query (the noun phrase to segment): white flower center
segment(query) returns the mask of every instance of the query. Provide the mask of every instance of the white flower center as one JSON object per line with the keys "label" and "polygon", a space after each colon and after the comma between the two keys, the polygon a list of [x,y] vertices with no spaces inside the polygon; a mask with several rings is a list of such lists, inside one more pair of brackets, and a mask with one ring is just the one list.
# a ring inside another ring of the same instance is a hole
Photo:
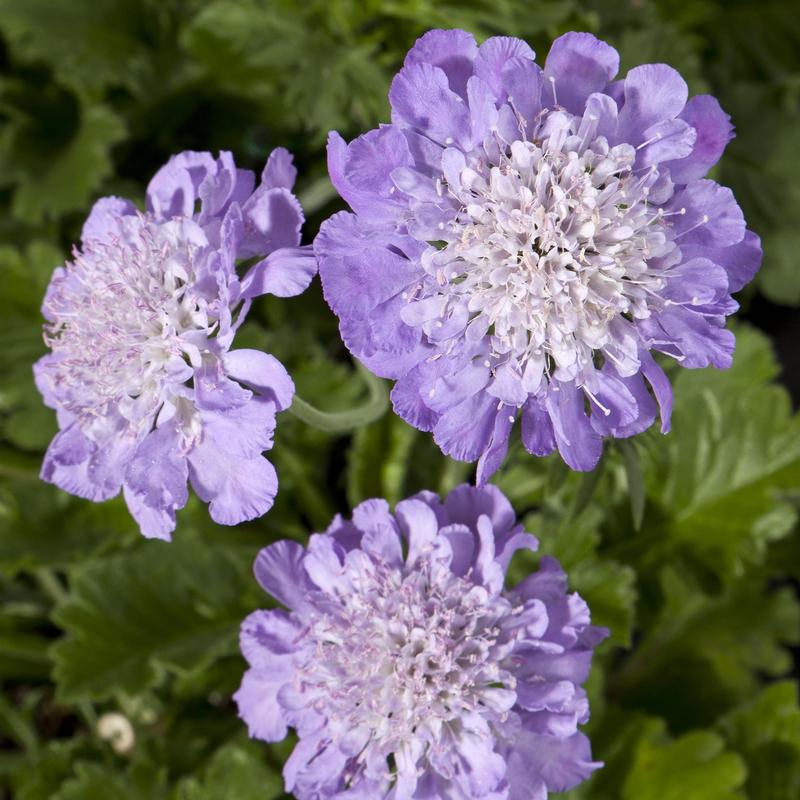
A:
{"label": "white flower center", "polygon": [[46,341],[55,354],[53,378],[66,409],[87,420],[104,415],[112,405],[132,421],[150,416],[163,401],[162,388],[171,381],[185,382],[186,356],[199,352],[193,338],[200,342],[209,325],[204,302],[191,291],[197,243],[186,237],[181,220],[159,225],[144,217],[132,217],[122,220],[119,236],[109,241],[92,241],[65,266],[64,274],[54,279],[46,308],[53,319],[46,327]]}
{"label": "white flower center", "polygon": [[531,140],[520,140],[501,147],[499,159],[470,163],[459,174],[460,183],[445,188],[460,206],[454,219],[441,232],[439,249],[428,251],[423,263],[436,280],[444,317],[458,308],[468,318],[467,338],[476,341],[490,334],[492,366],[507,362],[522,377],[525,390],[535,392],[544,376],[572,380],[594,364],[597,350],[615,361],[614,350],[603,350],[615,338],[614,327],[622,318],[629,320],[649,317],[651,304],[664,302],[656,294],[665,284],[647,260],[668,254],[675,246],[665,235],[664,213],[648,202],[648,195],[659,174],[652,168],[635,169],[636,149],[626,144],[610,147],[604,137],[595,135],[596,120],[583,121],[558,110],[546,115]]}
{"label": "white flower center", "polygon": [[302,679],[320,699],[331,727],[345,732],[369,730],[369,746],[378,748],[383,755],[398,753],[414,742],[438,740],[444,724],[454,724],[465,711],[501,717],[514,701],[505,687],[513,688],[516,680],[501,664],[511,646],[498,623],[512,613],[507,600],[490,597],[485,589],[444,570],[437,571],[428,564],[419,564],[408,574],[378,567],[370,574],[361,573],[362,581],[355,592],[346,596],[340,607],[318,616],[311,626],[310,635],[317,648],[315,654],[303,672]]}

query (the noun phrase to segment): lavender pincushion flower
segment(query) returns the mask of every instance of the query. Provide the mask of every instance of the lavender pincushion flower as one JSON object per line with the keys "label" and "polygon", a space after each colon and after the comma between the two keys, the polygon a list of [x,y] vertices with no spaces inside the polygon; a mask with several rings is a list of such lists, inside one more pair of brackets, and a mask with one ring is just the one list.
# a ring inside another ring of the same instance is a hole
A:
{"label": "lavender pincushion flower", "polygon": [[672,386],[650,351],[665,353],[689,368],[730,366],[735,336],[724,328],[725,318],[739,307],[730,295],[751,280],[762,259],[759,238],[749,230],[730,190],[703,178],[733,135],[729,119],[712,96],[689,97],[685,81],[664,63],[639,66],[615,81],[620,59],[613,48],[587,33],[568,33],[555,41],[542,70],[525,41],[493,37],[478,47],[470,33],[435,29],[418,40],[391,86],[392,122],[347,144],[334,132],[329,138],[329,169],[333,183],[355,213],[340,212],[324,224],[315,244],[325,296],[339,318],[342,335],[350,350],[376,374],[395,380],[394,409],[409,423],[432,434],[444,453],[461,460],[478,460],[478,482],[483,483],[503,461],[512,424],[521,415],[521,439],[530,453],[543,456],[557,448],[572,469],[591,470],[601,455],[603,437],[629,437],[651,426],[660,407],[662,431],[670,429]]}
{"label": "lavender pincushion flower", "polygon": [[[175,512],[187,502],[187,477],[218,523],[231,525],[263,514],[272,504],[278,486],[274,468],[260,453],[271,447],[276,412],[289,407],[295,388],[284,367],[272,355],[249,349],[231,350],[234,334],[245,317],[253,297],[265,293],[288,297],[303,292],[317,270],[311,247],[299,247],[303,213],[291,190],[296,174],[289,152],[276,148],[268,160],[257,189],[252,171],[237,169],[229,152],[214,159],[209,153],[187,152],[175,156],[155,175],[148,188],[146,213],[139,213],[129,201],[115,197],[100,198],[83,227],[81,248],[74,251],[73,260],[55,270],[43,305],[46,339],[52,351],[35,365],[36,382],[47,404],[57,410],[60,430],[46,453],[41,476],[71,493],[100,502],[122,492],[144,536],[168,539],[175,525]],[[236,273],[236,259],[258,259],[240,281]]]}
{"label": "lavender pincushion flower", "polygon": [[555,559],[543,557],[540,569],[511,589],[504,589],[505,574],[514,551],[537,548],[537,539],[522,530],[507,499],[493,486],[477,488],[463,484],[442,501],[429,491],[398,503],[393,515],[384,499],[369,500],[356,507],[351,523],[337,516],[326,533],[312,535],[307,549],[287,540],[268,546],[258,556],[254,572],[262,586],[290,610],[255,611],[241,626],[241,648],[250,665],[235,699],[252,736],[268,741],[281,741],[292,726],[300,739],[284,769],[286,789],[300,800],[339,798],[545,800],[549,791],[566,791],[579,783],[601,764],[592,761],[589,742],[577,727],[588,720],[589,708],[583,688],[595,647],[608,632],[590,625],[589,609],[577,594],[566,594],[566,578]]}

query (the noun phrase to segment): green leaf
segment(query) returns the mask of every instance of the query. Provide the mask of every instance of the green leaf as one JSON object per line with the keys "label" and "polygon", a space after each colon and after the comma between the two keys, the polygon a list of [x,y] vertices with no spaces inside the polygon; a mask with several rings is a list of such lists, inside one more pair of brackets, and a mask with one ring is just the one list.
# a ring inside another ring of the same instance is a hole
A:
{"label": "green leaf", "polygon": [[125,136],[125,126],[119,116],[108,107],[100,104],[82,103],[78,109],[78,118],[73,136],[59,149],[41,153],[39,161],[27,167],[20,165],[17,155],[27,135],[27,119],[8,126],[0,135],[0,169],[6,179],[13,180],[17,184],[12,203],[12,213],[21,220],[34,223],[58,217],[66,212],[86,209],[92,195],[112,172],[110,148]]}
{"label": "green leaf", "polygon": [[13,574],[25,569],[32,570],[41,567],[61,568],[109,550],[124,548],[139,540],[140,535],[121,497],[98,505],[69,495],[38,480],[40,457],[8,459],[5,451],[0,450],[0,476],[7,469],[27,470],[27,478],[0,482],[0,568]]}
{"label": "green leaf", "polygon": [[654,723],[649,726],[648,735],[642,738],[636,747],[630,771],[624,783],[620,800],[739,800],[742,796],[737,790],[744,784],[746,769],[739,756],[725,750],[725,741],[715,733],[707,731],[692,732],[671,743],[665,735],[663,724]]}
{"label": "green leaf", "polygon": [[13,776],[13,784],[16,791],[14,797],[18,800],[52,800],[64,780],[70,773],[77,756],[85,751],[85,742],[79,736],[70,739],[52,741],[34,757],[28,759],[26,767]]}
{"label": "green leaf", "polygon": [[52,796],[52,800],[107,800],[112,797],[116,800],[157,800],[161,797],[165,797],[165,789],[162,775],[157,772],[132,769],[128,774],[113,771],[106,766],[91,762],[80,762],[75,765],[73,777],[64,782],[58,792]]}
{"label": "green leaf", "polygon": [[72,570],[70,599],[55,611],[54,618],[66,634],[53,648],[54,674],[60,695],[64,700],[106,699],[117,693],[135,694],[162,683],[167,673],[185,673],[204,669],[218,657],[236,652],[239,624],[255,604],[247,604],[247,592],[254,589],[248,565],[234,558],[228,551],[197,542],[150,542],[132,552],[93,561]]}
{"label": "green leaf", "polygon": [[269,800],[280,797],[283,793],[283,781],[279,770],[266,762],[264,756],[266,749],[263,744],[245,740],[229,743],[215,753],[201,778],[193,777],[184,781],[180,786],[176,800],[252,800]]}
{"label": "green leaf", "polygon": [[394,414],[389,414],[376,423],[358,429],[355,433],[348,456],[347,483],[347,493],[350,506],[354,507],[365,499],[376,497],[384,497],[393,505],[405,496],[406,485],[413,447],[420,434]]}
{"label": "green leaf", "polygon": [[765,688],[754,700],[730,713],[720,721],[719,727],[729,741],[731,746],[743,755],[748,765],[747,797],[751,800],[794,800],[800,796],[800,708],[798,704],[798,688],[795,682],[785,681]]}
{"label": "green leaf", "polygon": [[790,397],[783,387],[764,383],[778,372],[767,338],[748,327],[737,327],[737,350],[731,370],[681,370],[674,381],[675,407],[671,432],[666,437],[652,430],[638,440],[644,449],[648,495],[654,513],[646,525],[647,535],[620,544],[620,552],[635,553],[656,570],[667,559],[679,555],[719,580],[729,580],[743,573],[747,565],[762,563],[768,544],[789,534],[796,518],[788,502],[789,495],[800,483],[800,417],[792,416]]}
{"label": "green leaf", "polygon": [[153,35],[158,30],[159,14],[147,13],[148,4],[131,0],[76,0],[54,4],[44,0],[27,0],[23,4],[12,0],[0,0],[0,27],[17,57],[25,60],[46,62],[57,69],[60,80],[77,87],[96,89],[111,83],[135,88],[143,76],[154,67],[152,51]]}
{"label": "green leaf", "polygon": [[627,481],[628,492],[630,497],[631,513],[634,529],[637,533],[641,529],[645,511],[646,496],[643,473],[640,459],[635,442],[628,440],[620,440],[617,444],[622,455]]}
{"label": "green leaf", "polygon": [[635,651],[609,675],[609,693],[618,703],[664,717],[672,730],[681,731],[712,724],[718,716],[752,696],[765,676],[781,676],[792,666],[792,658],[785,646],[800,643],[800,604],[790,588],[768,590],[762,579],[753,574],[715,598],[705,594],[684,571],[671,564],[662,568],[661,585],[662,602],[657,617],[648,619],[644,634]]}

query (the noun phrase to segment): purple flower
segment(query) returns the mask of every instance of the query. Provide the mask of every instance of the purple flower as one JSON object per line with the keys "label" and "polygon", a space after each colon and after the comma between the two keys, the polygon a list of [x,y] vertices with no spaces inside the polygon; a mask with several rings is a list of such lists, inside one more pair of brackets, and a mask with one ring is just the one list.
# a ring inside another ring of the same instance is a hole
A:
{"label": "purple flower", "polygon": [[566,578],[555,559],[543,557],[540,568],[512,589],[504,589],[505,574],[514,551],[537,548],[537,539],[522,530],[507,499],[493,485],[481,489],[463,484],[442,501],[429,491],[398,503],[393,515],[384,499],[367,500],[355,509],[352,522],[336,517],[326,533],[312,535],[307,549],[289,540],[262,549],[254,568],[260,584],[290,610],[256,611],[242,623],[241,648],[250,665],[235,699],[252,736],[269,741],[283,740],[290,725],[300,738],[283,771],[287,790],[301,800],[332,798],[448,800],[454,798],[496,800],[545,800],[549,791],[568,791],[601,765],[592,761],[589,742],[577,728],[590,716],[583,684],[587,676],[594,648],[608,632],[590,625],[589,608],[577,594],[566,594]]}
{"label": "purple flower", "polygon": [[[268,160],[257,189],[252,171],[237,169],[229,152],[215,160],[209,153],[187,152],[177,155],[158,171],[148,187],[146,213],[140,213],[129,201],[112,196],[98,200],[83,227],[81,247],[69,262],[55,270],[43,306],[46,340],[52,351],[35,365],[36,382],[47,404],[57,410],[60,430],[46,453],[41,477],[78,496],[101,502],[122,492],[144,536],[168,539],[175,526],[175,512],[187,502],[187,477],[218,523],[230,525],[261,515],[271,507],[277,488],[275,469],[260,453],[271,447],[276,413],[290,406],[295,387],[285,369],[273,356],[254,350],[229,348],[254,296],[266,293],[289,297],[305,290],[317,268],[310,247],[299,247],[303,212],[291,190],[296,174],[289,152],[276,148]],[[241,280],[236,274],[236,259],[257,259]]]}
{"label": "purple flower", "polygon": [[724,328],[725,318],[739,307],[730,295],[751,280],[761,261],[760,239],[749,230],[730,190],[703,178],[733,135],[729,119],[712,96],[688,97],[687,85],[674,68],[661,64],[639,66],[617,81],[617,51],[588,33],[568,33],[555,41],[542,70],[525,41],[495,36],[478,47],[470,33],[434,30],[417,41],[391,86],[392,123],[371,131],[347,145],[334,131],[329,138],[329,169],[333,183],[355,213],[338,213],[325,223],[315,243],[325,297],[339,318],[342,336],[350,350],[375,373],[397,381],[392,394],[395,411],[412,425],[431,432],[445,454],[464,461],[478,460],[478,482],[483,483],[503,462],[511,427],[520,415],[522,440],[529,453],[545,456],[557,448],[571,468],[590,471],[601,457],[603,437],[628,437],[649,428],[660,409],[662,432],[669,429],[673,390],[650,351],[664,352],[688,368],[730,366],[735,336]]}

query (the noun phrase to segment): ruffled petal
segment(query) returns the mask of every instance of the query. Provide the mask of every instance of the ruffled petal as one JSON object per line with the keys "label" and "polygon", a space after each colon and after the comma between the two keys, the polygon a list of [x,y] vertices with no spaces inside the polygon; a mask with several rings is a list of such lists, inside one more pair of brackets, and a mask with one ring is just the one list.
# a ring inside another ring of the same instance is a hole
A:
{"label": "ruffled petal", "polygon": [[513,407],[506,407],[497,412],[491,437],[487,448],[480,457],[478,461],[476,475],[476,485],[480,487],[485,485],[499,468],[507,454],[509,442],[509,436],[515,419],[516,411]]}
{"label": "ruffled petal", "polygon": [[176,526],[176,507],[171,504],[155,505],[146,502],[144,496],[133,491],[126,485],[123,488],[124,498],[129,512],[139,526],[142,535],[148,538],[159,539],[170,542],[172,533]]}
{"label": "ruffled petal", "polygon": [[521,433],[523,444],[528,452],[537,456],[547,456],[556,449],[556,441],[552,423],[550,417],[541,400],[537,398],[530,398],[522,408]]}
{"label": "ruffled petal", "polygon": [[147,189],[147,209],[159,220],[167,220],[177,216],[191,217],[193,215],[200,185],[208,174],[216,173],[216,163],[211,153],[203,152],[186,151],[171,157],[167,164],[159,169],[149,183]]}
{"label": "ruffled petal", "polygon": [[119,197],[112,196],[98,199],[95,203],[83,226],[81,233],[81,241],[83,245],[90,241],[107,241],[118,232],[118,217],[133,215],[137,213],[135,206],[129,201]]}
{"label": "ruffled petal", "polygon": [[657,123],[677,117],[685,107],[688,96],[688,88],[684,80],[677,71],[665,64],[647,64],[631,69],[624,80],[624,103],[618,117],[618,140],[636,145],[646,140],[645,131]]}
{"label": "ruffled petal", "polygon": [[681,251],[686,260],[698,257],[707,259],[723,267],[728,275],[728,289],[732,292],[738,292],[754,278],[761,264],[763,257],[760,237],[752,231],[746,230],[742,241],[727,247],[706,247],[696,244],[681,244]]}
{"label": "ruffled petal", "polygon": [[298,199],[287,189],[282,187],[267,189],[261,187],[241,206],[244,222],[244,237],[238,256],[243,258],[265,254],[283,248],[296,248],[300,243],[300,230],[304,221],[304,215]]}
{"label": "ruffled petal", "polygon": [[188,499],[187,479],[188,473],[185,455],[182,453],[178,430],[173,421],[169,421],[148,434],[139,445],[125,472],[126,499],[132,494],[138,495],[142,504],[155,510],[172,510],[173,520],[175,510],[183,507]]}
{"label": "ruffled petal", "polygon": [[730,189],[719,185],[710,180],[699,180],[690,184],[674,196],[669,205],[670,210],[678,213],[671,217],[675,238],[681,246],[694,245],[719,248],[734,245],[742,241],[746,230],[743,214]]}
{"label": "ruffled petal", "polygon": [[225,370],[230,377],[245,384],[267,399],[274,402],[276,410],[281,411],[289,407],[295,392],[294,383],[283,365],[277,358],[261,351],[250,349],[231,350],[223,356],[223,363]]}
{"label": "ruffled petal", "polygon": [[692,126],[696,132],[696,138],[691,154],[665,165],[669,169],[672,180],[677,184],[686,184],[705,176],[710,168],[717,162],[734,135],[730,117],[722,109],[715,97],[708,95],[698,95],[689,99],[679,118]]}
{"label": "ruffled petal", "polygon": [[550,384],[546,397],[545,405],[551,420],[555,439],[560,453],[565,462],[575,471],[591,471],[597,464],[602,453],[602,437],[593,428],[584,408],[584,393],[576,387],[574,383]]}
{"label": "ruffled petal", "polygon": [[306,596],[312,585],[304,567],[305,549],[295,541],[283,540],[265,547],[259,552],[254,565],[255,576],[262,588],[291,610],[300,611],[306,607],[308,602]]}
{"label": "ruffled petal", "polygon": [[266,189],[279,188],[292,189],[297,176],[297,170],[293,163],[293,155],[283,147],[277,147],[270,154],[261,175],[261,185]]}
{"label": "ruffled petal", "polygon": [[534,52],[527,43],[520,39],[513,37],[496,36],[488,39],[482,43],[478,49],[474,64],[474,74],[486,82],[494,94],[496,101],[501,102],[506,100],[507,96],[502,74],[504,65],[510,60],[517,58],[533,61],[535,57]]}
{"label": "ruffled petal", "polygon": [[307,289],[317,272],[317,262],[311,246],[281,248],[274,251],[266,258],[253,265],[242,280],[242,297],[251,298],[265,294],[270,294],[280,297],[293,297],[300,294]]}
{"label": "ruffled petal", "polygon": [[712,365],[720,369],[726,369],[731,366],[735,340],[733,333],[722,327],[723,321],[716,322],[680,306],[669,306],[653,318],[641,321],[637,326],[649,347],[656,350],[680,357],[682,366],[689,368],[701,368]]}
{"label": "ruffled petal", "polygon": [[457,460],[466,461],[475,461],[485,452],[489,445],[492,436],[497,410],[497,400],[486,394],[481,392],[443,413],[435,425],[433,431],[434,439],[445,454]]}
{"label": "ruffled petal", "polygon": [[578,115],[583,113],[589,95],[596,92],[601,92],[615,77],[619,69],[619,55],[614,48],[589,33],[571,32],[563,35],[554,41],[546,60],[544,71],[548,103],[557,104]]}
{"label": "ruffled petal", "polygon": [[395,193],[396,188],[391,178],[392,171],[400,167],[413,165],[413,160],[406,137],[396,126],[384,126],[359,137],[348,145],[334,130],[329,134],[327,148],[329,174],[334,187],[356,213],[366,215],[373,220],[393,220],[402,212],[402,203]]}
{"label": "ruffled petal", "polygon": [[291,678],[291,671],[272,665],[269,670],[263,669],[250,669],[245,673],[240,687],[233,697],[238,707],[240,718],[246,723],[249,735],[254,738],[269,742],[280,741],[286,737],[288,729],[280,704],[277,699],[278,690]]}
{"label": "ruffled petal", "polygon": [[405,125],[420,131],[443,145],[455,143],[469,147],[471,131],[468,108],[462,98],[449,87],[448,79],[443,70],[426,63],[414,63],[404,67],[394,78],[388,95],[392,108],[392,123],[399,125]]}
{"label": "ruffled petal", "polygon": [[451,90],[461,96],[466,98],[466,88],[467,82],[473,71],[473,62],[478,51],[474,37],[466,31],[455,29],[449,30],[430,30],[418,39],[405,58],[405,65],[424,63],[440,68],[446,76]]}

